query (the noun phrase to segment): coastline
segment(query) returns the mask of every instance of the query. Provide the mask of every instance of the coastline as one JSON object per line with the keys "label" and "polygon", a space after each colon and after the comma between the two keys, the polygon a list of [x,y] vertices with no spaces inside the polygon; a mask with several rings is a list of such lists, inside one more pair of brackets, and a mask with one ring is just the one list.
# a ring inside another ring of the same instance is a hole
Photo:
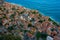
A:
{"label": "coastline", "polygon": [[[53,18],[52,18],[46,15],[47,16],[43,15],[44,13],[42,13],[39,11],[38,10],[31,9],[24,7],[24,5],[21,5],[21,6],[17,4],[6,2],[0,8],[0,11],[1,13],[0,13],[0,26],[2,27],[0,28],[1,30],[0,30],[0,38],[1,38],[1,40],[48,40],[49,38],[47,39],[48,36],[50,36],[51,38],[56,39],[54,38],[54,35],[58,36],[57,34],[59,34],[60,31],[59,30],[60,30],[60,26],[58,25],[57,22],[54,21]],[[51,35],[51,33],[53,34]],[[49,29],[51,29],[49,30]],[[27,38],[29,38],[27,39]],[[52,36],[52,37],[51,36]],[[59,38],[59,37],[58,38]]]}
{"label": "coastline", "polygon": [[49,17],[50,19],[50,21],[54,22],[52,23],[58,26],[60,26],[59,24],[60,24],[60,23],[59,23],[52,18],[53,17]]}
{"label": "coastline", "polygon": [[[24,9],[31,10],[35,10],[37,9],[32,9],[22,6],[24,5],[14,3],[8,2],[6,3],[8,3],[19,6],[23,7]],[[56,22],[54,23],[59,25],[60,23],[55,20],[51,17],[49,15],[49,18],[53,21],[51,22]],[[39,13],[40,14],[44,16],[47,16],[45,15],[40,11],[37,10]]]}

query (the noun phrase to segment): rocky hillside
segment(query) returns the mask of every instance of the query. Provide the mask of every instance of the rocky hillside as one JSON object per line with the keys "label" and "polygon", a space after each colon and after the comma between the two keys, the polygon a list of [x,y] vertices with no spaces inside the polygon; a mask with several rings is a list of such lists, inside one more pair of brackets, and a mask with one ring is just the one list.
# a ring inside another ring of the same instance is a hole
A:
{"label": "rocky hillside", "polygon": [[[56,32],[60,32],[57,30],[60,30],[60,29],[59,25],[47,16],[44,16],[40,14],[37,10],[30,10],[24,7],[16,5],[11,4],[6,2],[6,3],[3,4],[3,6],[0,6],[0,35],[1,33],[0,38],[2,40],[10,40],[8,39],[12,40],[39,40],[41,38],[42,39],[43,37],[43,40],[46,40],[46,38],[49,34],[50,36],[52,32],[53,36],[54,34],[57,35],[58,33]],[[29,39],[27,39],[27,38],[28,38]]]}

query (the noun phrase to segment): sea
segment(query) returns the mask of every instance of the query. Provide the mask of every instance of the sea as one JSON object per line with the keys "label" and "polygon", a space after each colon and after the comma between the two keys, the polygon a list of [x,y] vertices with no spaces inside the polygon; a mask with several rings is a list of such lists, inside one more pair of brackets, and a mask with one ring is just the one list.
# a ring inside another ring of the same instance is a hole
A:
{"label": "sea", "polygon": [[60,23],[60,0],[4,0],[7,2],[16,4],[21,5],[24,7],[31,9],[37,10],[42,14],[46,16],[48,16],[54,20],[55,21],[59,23]]}

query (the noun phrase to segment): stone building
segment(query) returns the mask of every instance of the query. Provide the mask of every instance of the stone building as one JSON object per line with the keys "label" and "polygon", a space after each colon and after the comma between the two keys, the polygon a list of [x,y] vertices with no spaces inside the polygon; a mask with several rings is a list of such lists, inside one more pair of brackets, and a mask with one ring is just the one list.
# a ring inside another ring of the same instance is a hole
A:
{"label": "stone building", "polygon": [[0,0],[0,7],[4,2],[4,0]]}

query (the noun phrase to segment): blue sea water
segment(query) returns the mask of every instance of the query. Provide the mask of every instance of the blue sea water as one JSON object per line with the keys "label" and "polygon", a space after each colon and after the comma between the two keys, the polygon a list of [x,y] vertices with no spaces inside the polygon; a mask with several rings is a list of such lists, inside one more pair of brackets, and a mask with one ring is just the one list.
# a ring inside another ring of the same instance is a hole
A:
{"label": "blue sea water", "polygon": [[41,13],[47,16],[50,16],[52,18],[56,21],[60,23],[60,0],[5,0],[8,2],[12,3],[19,4],[27,8],[35,9],[39,11],[39,12],[43,12]]}

